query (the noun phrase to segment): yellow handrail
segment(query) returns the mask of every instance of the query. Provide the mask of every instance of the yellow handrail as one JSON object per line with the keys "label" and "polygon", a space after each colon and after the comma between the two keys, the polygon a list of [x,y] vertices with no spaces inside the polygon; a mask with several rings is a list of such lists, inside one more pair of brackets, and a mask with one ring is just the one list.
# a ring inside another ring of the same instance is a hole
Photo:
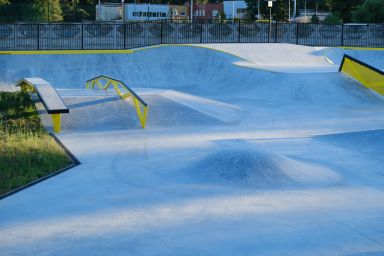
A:
{"label": "yellow handrail", "polygon": [[[144,102],[142,98],[138,96],[135,92],[122,81],[105,75],[101,75],[86,81],[86,89],[94,89],[95,85],[97,85],[99,89],[107,90],[111,85],[113,86],[120,98],[125,99],[129,97],[132,97],[135,109],[139,120],[143,129],[146,127],[146,123],[148,110],[148,105]],[[122,93],[122,90],[126,90],[127,92]]]}

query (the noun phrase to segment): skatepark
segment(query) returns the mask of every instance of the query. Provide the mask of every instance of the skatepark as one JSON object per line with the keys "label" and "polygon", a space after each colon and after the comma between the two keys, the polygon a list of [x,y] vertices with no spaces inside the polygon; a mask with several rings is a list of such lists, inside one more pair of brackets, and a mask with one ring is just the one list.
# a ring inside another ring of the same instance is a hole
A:
{"label": "skatepark", "polygon": [[[383,96],[365,87],[359,82],[339,71],[344,53],[384,71],[384,51],[303,46],[287,44],[250,44],[214,44],[164,45],[134,49],[125,53],[57,54],[0,54],[0,90],[14,90],[15,81],[29,77],[40,77],[50,82],[70,110],[61,120],[61,132],[56,135],[69,151],[78,158],[81,164],[59,175],[0,200],[0,255],[342,255],[355,256],[384,254],[384,174],[383,167],[384,105]],[[86,88],[86,81],[101,74],[122,80],[149,105],[145,130],[140,126],[131,98],[122,100],[113,89]],[[52,130],[52,122],[42,103],[37,103],[41,118],[48,130]]]}

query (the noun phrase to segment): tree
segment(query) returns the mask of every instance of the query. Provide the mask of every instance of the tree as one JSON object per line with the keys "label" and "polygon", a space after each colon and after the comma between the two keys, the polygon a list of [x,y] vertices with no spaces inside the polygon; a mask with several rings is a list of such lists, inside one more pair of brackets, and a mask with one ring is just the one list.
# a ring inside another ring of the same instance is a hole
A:
{"label": "tree", "polygon": [[96,5],[98,2],[98,0],[61,0],[61,4],[63,11],[63,15],[64,21],[76,21],[91,20],[95,20],[96,18],[96,12],[95,14],[96,9]]}
{"label": "tree", "polygon": [[[288,20],[288,1],[286,0],[276,0],[273,4],[272,10],[271,11],[273,20],[286,21]],[[247,17],[254,19],[257,16],[258,12],[258,0],[244,0],[247,4]],[[269,9],[267,5],[267,1],[263,0],[260,0],[259,4],[260,8],[260,12],[263,17],[265,18],[269,18]]]}
{"label": "tree", "polygon": [[7,4],[9,4],[9,1],[7,0],[0,0],[0,5]]}
{"label": "tree", "polygon": [[384,4],[383,0],[365,0],[365,1],[356,11],[352,13],[352,20],[355,22],[362,23],[360,22],[369,23],[384,23]]}
{"label": "tree", "polygon": [[220,20],[226,20],[227,18],[225,12],[221,11],[217,14],[217,18]]}
{"label": "tree", "polygon": [[317,24],[321,22],[320,21],[319,17],[315,14],[313,14],[311,18],[311,23]]}
{"label": "tree", "polygon": [[340,18],[338,13],[334,14],[335,13],[331,13],[325,18],[324,23],[328,25],[337,25],[342,23],[341,19]]}
{"label": "tree", "polygon": [[63,19],[62,15],[62,11],[59,0],[34,0],[32,4],[32,10],[34,20],[32,21],[49,21],[47,22],[56,21],[62,21]]}
{"label": "tree", "polygon": [[351,22],[352,20],[352,12],[356,10],[364,1],[365,0],[347,0],[349,1],[343,0],[326,0],[328,6],[333,13],[334,13],[338,12],[343,22]]}
{"label": "tree", "polygon": [[[27,22],[35,22],[58,21],[62,21],[61,8],[59,0],[33,0],[29,1],[19,0],[8,0],[9,4],[4,4],[0,6],[0,13],[1,21],[6,22],[14,22],[18,21]],[[3,4],[6,1],[0,0]]]}

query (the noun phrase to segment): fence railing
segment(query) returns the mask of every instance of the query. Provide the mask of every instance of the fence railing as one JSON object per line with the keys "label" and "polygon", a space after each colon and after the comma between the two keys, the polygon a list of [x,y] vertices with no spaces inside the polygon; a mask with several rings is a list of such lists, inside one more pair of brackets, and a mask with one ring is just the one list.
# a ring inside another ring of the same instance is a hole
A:
{"label": "fence railing", "polygon": [[223,21],[211,20],[199,20],[179,22],[167,20],[150,21],[119,23],[98,22],[94,23],[37,23],[0,24],[0,50],[6,51],[31,50],[86,50],[105,49],[109,50],[128,49],[158,44],[224,43],[287,43],[314,46],[346,46],[369,47],[384,47],[384,24],[356,24],[334,25],[272,22],[273,23],[244,20],[227,20]]}

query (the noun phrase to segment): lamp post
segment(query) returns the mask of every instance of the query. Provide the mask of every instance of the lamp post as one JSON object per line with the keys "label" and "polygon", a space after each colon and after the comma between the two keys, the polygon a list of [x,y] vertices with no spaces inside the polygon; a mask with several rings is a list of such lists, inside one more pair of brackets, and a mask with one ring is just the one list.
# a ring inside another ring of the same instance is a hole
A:
{"label": "lamp post", "polygon": [[125,13],[124,0],[121,0],[122,6],[122,17],[123,15],[122,20],[124,23],[125,21]]}
{"label": "lamp post", "polygon": [[304,14],[305,19],[305,23],[307,23],[307,1],[304,1],[305,5],[305,16]]}
{"label": "lamp post", "polygon": [[269,16],[269,32],[268,39],[268,43],[270,43],[271,35],[272,28],[271,25],[272,19],[271,15],[271,11],[273,6],[273,2],[272,0],[268,0]]}
{"label": "lamp post", "polygon": [[191,0],[190,11],[190,19],[192,22],[193,18],[193,0]]}
{"label": "lamp post", "polygon": [[290,15],[291,7],[291,0],[288,0],[288,19],[289,23],[291,19],[291,13]]}
{"label": "lamp post", "polygon": [[260,17],[260,0],[258,0],[257,6],[258,10],[257,18],[259,21]]}

